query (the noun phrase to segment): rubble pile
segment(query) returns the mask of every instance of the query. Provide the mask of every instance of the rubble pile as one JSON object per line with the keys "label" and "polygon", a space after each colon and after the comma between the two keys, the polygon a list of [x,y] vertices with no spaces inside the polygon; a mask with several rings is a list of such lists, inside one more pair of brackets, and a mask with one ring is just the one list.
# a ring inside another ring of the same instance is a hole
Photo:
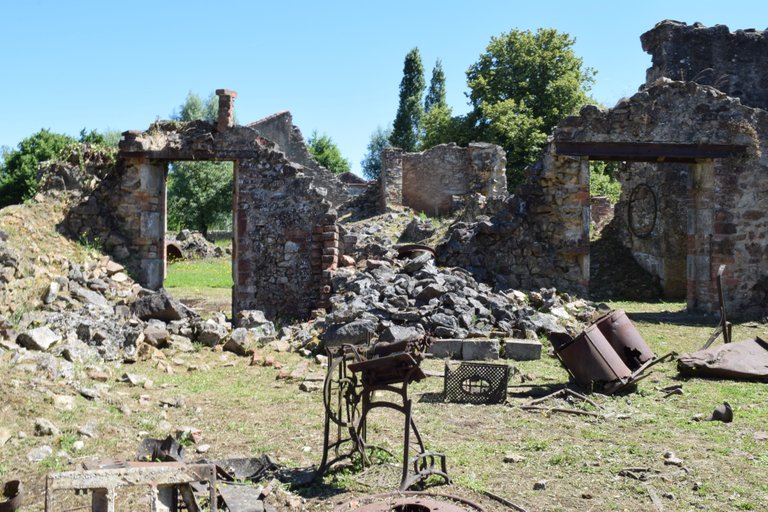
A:
{"label": "rubble pile", "polygon": [[546,289],[528,294],[515,290],[495,291],[488,285],[476,281],[471,274],[460,268],[437,268],[430,253],[425,252],[407,260],[387,259],[371,259],[358,263],[358,268],[339,269],[334,280],[335,295],[331,298],[332,312],[325,317],[327,328],[322,338],[327,345],[364,343],[378,337],[385,341],[399,341],[418,338],[427,332],[441,339],[462,339],[474,337],[505,337],[532,338],[552,332],[576,332],[592,315],[594,307],[586,301],[570,299],[566,294],[558,295],[554,289]]}
{"label": "rubble pile", "polygon": [[181,250],[183,257],[187,259],[197,259],[217,257],[221,257],[227,254],[231,254],[231,248],[225,249],[212,243],[200,232],[183,229],[175,235],[171,234],[166,234],[166,242],[176,243]]}
{"label": "rubble pile", "polygon": [[164,289],[154,292],[143,288],[134,282],[123,266],[106,256],[86,256],[81,264],[62,256],[30,256],[20,254],[5,242],[6,236],[0,232],[0,353],[11,351],[11,364],[34,372],[44,372],[54,378],[73,379],[75,363],[97,363],[101,361],[133,362],[152,356],[154,350],[168,348],[181,352],[192,352],[196,345],[222,348],[240,355],[248,355],[258,348],[273,342],[286,351],[300,348],[317,338],[305,323],[283,329],[278,333],[273,325],[259,310],[242,311],[235,320],[239,327],[235,328],[220,312],[205,320],[175,299]]}

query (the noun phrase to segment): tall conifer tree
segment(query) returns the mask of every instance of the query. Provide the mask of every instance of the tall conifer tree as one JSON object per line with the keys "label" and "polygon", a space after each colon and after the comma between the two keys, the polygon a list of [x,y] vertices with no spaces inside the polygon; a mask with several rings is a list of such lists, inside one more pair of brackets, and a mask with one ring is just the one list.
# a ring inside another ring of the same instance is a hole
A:
{"label": "tall conifer tree", "polygon": [[423,113],[422,98],[425,88],[424,72],[418,48],[414,48],[405,56],[403,76],[400,86],[399,105],[393,125],[393,130],[389,140],[392,146],[411,152],[417,149],[421,134],[421,125]]}

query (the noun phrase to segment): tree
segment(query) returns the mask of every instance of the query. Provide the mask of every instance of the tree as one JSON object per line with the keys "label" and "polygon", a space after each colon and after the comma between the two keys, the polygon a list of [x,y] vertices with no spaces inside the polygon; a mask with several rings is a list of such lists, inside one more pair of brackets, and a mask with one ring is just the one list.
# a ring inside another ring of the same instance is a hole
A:
{"label": "tree", "polygon": [[393,129],[389,140],[392,146],[411,152],[416,150],[421,136],[421,125],[423,113],[422,102],[422,97],[425,88],[424,73],[418,48],[414,48],[405,56],[403,75],[400,85],[399,104],[396,116],[393,125]]}
{"label": "tree", "polygon": [[[231,218],[233,182],[232,164],[228,162],[181,162],[173,163],[169,168],[168,191],[168,211],[169,225],[175,229],[188,228],[200,230],[205,236],[213,225],[225,223]],[[204,101],[197,95],[190,91],[185,101],[171,117],[182,122],[201,120],[216,122],[218,110],[218,99],[213,93]]]}
{"label": "tree", "polygon": [[391,135],[391,130],[378,127],[371,135],[370,141],[367,146],[366,154],[361,162],[361,166],[364,177],[370,180],[378,179],[381,169],[381,152],[386,148],[391,147],[389,140]]}
{"label": "tree", "polygon": [[329,136],[325,135],[319,136],[316,130],[312,132],[307,142],[307,147],[310,152],[315,158],[319,164],[328,169],[335,174],[341,174],[345,172],[349,172],[351,167],[350,162],[342,156],[338,147]]}
{"label": "tree", "polygon": [[440,59],[438,59],[433,69],[429,87],[424,102],[424,114],[422,120],[422,137],[419,145],[423,150],[442,143],[457,142],[458,136],[456,123],[452,117],[452,112],[446,101],[445,77]]}
{"label": "tree", "polygon": [[67,135],[53,133],[45,128],[18,143],[17,149],[4,152],[2,164],[0,164],[0,208],[13,204],[18,204],[34,196],[37,190],[38,182],[38,169],[41,162],[57,158],[64,148],[78,141]]}
{"label": "tree", "polygon": [[435,107],[443,106],[447,107],[446,96],[445,76],[440,59],[438,59],[433,69],[429,87],[425,99],[424,106],[424,110],[427,114]]}
{"label": "tree", "polygon": [[201,231],[205,237],[213,225],[226,223],[231,215],[233,175],[232,163],[200,162],[174,163],[169,173],[168,194],[168,210],[169,224],[177,229],[190,228]]}
{"label": "tree", "polygon": [[212,123],[216,123],[218,114],[218,101],[217,96],[212,92],[204,102],[200,96],[190,91],[188,94],[184,103],[180,105],[178,113],[174,112],[171,117],[176,120],[187,122],[198,120],[203,120]]}
{"label": "tree", "polygon": [[492,38],[483,55],[467,70],[470,103],[474,109],[470,114],[475,139],[498,143],[507,151],[508,182],[512,185],[518,182],[523,168],[534,161],[552,129],[563,118],[574,113],[589,100],[588,93],[594,80],[595,70],[583,67],[582,59],[576,56],[572,49],[575,39],[554,29],[539,29],[535,32],[514,30]]}

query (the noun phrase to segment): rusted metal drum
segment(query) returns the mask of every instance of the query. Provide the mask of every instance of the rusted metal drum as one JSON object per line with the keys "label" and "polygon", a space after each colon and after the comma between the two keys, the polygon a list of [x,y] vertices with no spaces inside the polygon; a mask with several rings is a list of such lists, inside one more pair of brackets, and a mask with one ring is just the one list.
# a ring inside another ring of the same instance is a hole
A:
{"label": "rusted metal drum", "polygon": [[594,323],[625,364],[630,370],[635,371],[645,363],[655,358],[654,354],[623,310],[615,310],[599,318]]}
{"label": "rusted metal drum", "polygon": [[589,326],[571,341],[562,346],[557,352],[565,365],[571,373],[578,384],[587,388],[593,387],[598,391],[611,392],[626,383],[631,375],[631,371],[618,355],[597,326],[594,324]]}

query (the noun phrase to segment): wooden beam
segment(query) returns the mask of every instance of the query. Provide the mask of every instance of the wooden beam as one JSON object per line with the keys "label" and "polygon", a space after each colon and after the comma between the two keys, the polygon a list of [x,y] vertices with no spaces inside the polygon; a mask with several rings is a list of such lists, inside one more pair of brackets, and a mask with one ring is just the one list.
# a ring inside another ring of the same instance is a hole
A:
{"label": "wooden beam", "polygon": [[746,154],[746,146],[731,144],[688,144],[666,143],[616,142],[589,142],[555,141],[555,153],[559,155],[576,156],[587,156],[591,160],[614,161],[674,162],[693,163],[700,160],[735,157]]}

